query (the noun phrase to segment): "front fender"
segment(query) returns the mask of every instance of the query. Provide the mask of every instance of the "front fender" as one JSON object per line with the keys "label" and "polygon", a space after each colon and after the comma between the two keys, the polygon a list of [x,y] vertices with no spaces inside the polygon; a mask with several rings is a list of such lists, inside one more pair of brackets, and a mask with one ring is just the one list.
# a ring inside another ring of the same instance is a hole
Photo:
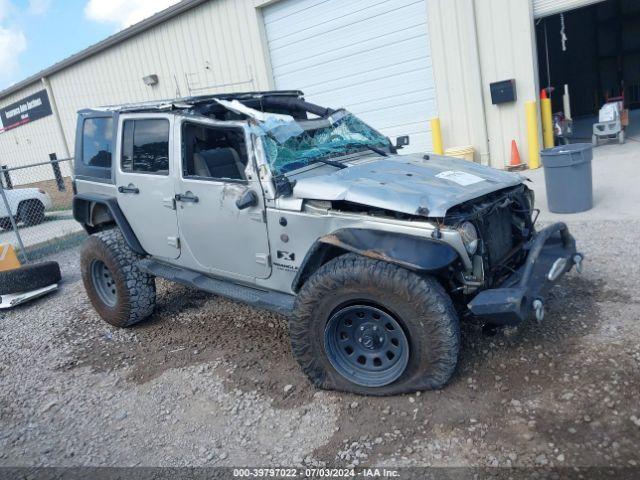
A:
{"label": "front fender", "polygon": [[447,243],[428,237],[421,237],[394,232],[366,229],[349,229],[338,230],[317,240],[305,258],[294,280],[293,290],[297,292],[304,282],[322,263],[317,258],[326,257],[323,247],[333,247],[344,252],[349,252],[394,264],[412,271],[423,273],[436,273],[448,267],[456,261],[459,257],[458,253]]}

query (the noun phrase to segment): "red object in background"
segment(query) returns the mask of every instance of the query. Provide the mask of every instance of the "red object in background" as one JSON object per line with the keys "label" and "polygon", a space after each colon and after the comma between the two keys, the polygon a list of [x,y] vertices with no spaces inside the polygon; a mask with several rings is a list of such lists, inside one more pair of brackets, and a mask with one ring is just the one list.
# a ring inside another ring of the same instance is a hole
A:
{"label": "red object in background", "polygon": [[522,165],[522,164],[519,152],[516,141],[512,139],[511,150],[511,157],[510,166],[512,167],[516,167]]}

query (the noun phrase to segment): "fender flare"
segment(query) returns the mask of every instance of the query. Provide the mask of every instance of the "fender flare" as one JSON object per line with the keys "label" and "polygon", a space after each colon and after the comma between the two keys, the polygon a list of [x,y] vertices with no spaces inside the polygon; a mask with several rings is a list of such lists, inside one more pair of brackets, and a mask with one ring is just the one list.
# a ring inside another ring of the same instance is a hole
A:
{"label": "fender flare", "polygon": [[92,218],[93,210],[96,204],[103,205],[107,210],[111,218],[120,230],[129,247],[135,252],[141,255],[148,255],[142,246],[122,211],[119,206],[116,198],[108,195],[83,193],[74,196],[73,201],[73,215],[76,221],[83,225],[86,231],[91,234],[99,230],[92,222]]}
{"label": "fender flare", "polygon": [[415,236],[402,233],[367,229],[348,228],[339,230],[319,238],[310,249],[304,259],[294,279],[292,287],[293,291],[297,292],[308,278],[324,263],[337,255],[336,250],[342,253],[349,252],[397,265],[412,271],[422,273],[436,273],[445,269],[459,259],[459,254],[455,249],[445,242],[432,238]]}

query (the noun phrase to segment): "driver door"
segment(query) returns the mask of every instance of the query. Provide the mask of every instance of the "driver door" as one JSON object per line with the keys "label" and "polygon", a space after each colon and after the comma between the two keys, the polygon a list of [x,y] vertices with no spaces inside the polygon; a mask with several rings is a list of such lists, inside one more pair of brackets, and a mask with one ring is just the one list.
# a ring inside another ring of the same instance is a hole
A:
{"label": "driver door", "polygon": [[[176,204],[182,248],[188,250],[197,264],[198,269],[225,276],[234,276],[246,279],[266,278],[270,276],[271,270],[264,201],[261,187],[257,175],[247,176],[246,171],[251,171],[247,146],[248,140],[242,127],[183,120],[180,130],[180,139],[182,147],[181,170],[176,187]],[[235,202],[249,191],[255,192],[255,203],[244,209],[239,209]]]}

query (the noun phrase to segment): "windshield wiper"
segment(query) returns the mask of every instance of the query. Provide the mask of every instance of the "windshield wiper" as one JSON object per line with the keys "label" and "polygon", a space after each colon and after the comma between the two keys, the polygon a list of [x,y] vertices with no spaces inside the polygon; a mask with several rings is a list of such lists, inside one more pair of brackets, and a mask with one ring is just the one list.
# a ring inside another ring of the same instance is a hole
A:
{"label": "windshield wiper", "polygon": [[325,158],[319,157],[313,159],[309,161],[309,164],[319,162],[329,165],[334,166],[340,169],[344,169],[348,166],[343,163]]}
{"label": "windshield wiper", "polygon": [[388,154],[383,150],[377,147],[376,147],[369,145],[365,145],[368,149],[382,156],[387,157],[388,157]]}
{"label": "windshield wiper", "polygon": [[377,147],[368,144],[360,143],[350,143],[345,146],[348,147],[363,147],[385,157],[388,157],[388,154],[383,150]]}

